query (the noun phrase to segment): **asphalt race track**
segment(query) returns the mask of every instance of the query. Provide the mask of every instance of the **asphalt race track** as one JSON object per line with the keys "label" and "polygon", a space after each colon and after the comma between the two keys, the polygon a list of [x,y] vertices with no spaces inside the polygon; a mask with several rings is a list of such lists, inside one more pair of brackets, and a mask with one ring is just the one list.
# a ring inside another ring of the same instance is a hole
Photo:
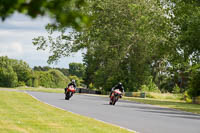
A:
{"label": "asphalt race track", "polygon": [[120,100],[113,106],[108,104],[109,98],[98,96],[87,95],[79,94],[75,94],[69,101],[64,99],[64,94],[56,93],[32,92],[26,92],[44,102],[63,109],[72,112],[104,121],[110,123],[142,133],[200,133],[200,115],[196,115],[191,113],[188,113],[167,108],[163,108],[145,104],[141,104],[133,102]]}

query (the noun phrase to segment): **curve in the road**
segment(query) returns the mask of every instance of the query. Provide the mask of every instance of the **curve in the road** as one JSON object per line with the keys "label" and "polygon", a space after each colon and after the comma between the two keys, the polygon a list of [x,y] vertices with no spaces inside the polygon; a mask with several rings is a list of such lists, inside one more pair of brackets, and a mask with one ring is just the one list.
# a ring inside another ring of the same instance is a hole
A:
{"label": "curve in the road", "polygon": [[26,92],[41,101],[59,108],[72,112],[82,115],[94,118],[98,120],[102,121],[123,127],[131,130],[135,130],[141,133],[200,133],[200,115],[179,111],[173,109],[157,107],[152,105],[135,103],[135,102],[119,100],[114,107],[108,104],[109,99],[104,97],[84,95],[79,95],[75,94],[69,101],[64,100],[64,94],[56,93],[32,92]]}

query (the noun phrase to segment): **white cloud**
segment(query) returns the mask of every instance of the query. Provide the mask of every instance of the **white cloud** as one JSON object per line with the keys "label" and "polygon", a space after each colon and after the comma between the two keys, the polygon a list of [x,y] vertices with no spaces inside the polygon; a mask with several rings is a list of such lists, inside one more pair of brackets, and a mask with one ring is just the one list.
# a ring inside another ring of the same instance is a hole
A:
{"label": "white cloud", "polygon": [[21,43],[17,42],[13,42],[9,44],[0,44],[0,56],[4,56],[15,57],[21,57],[23,54],[23,45]]}
{"label": "white cloud", "polygon": [[12,42],[10,49],[12,50],[10,51],[15,51],[17,55],[18,54],[23,54],[23,51],[22,44],[21,44],[18,42],[14,42],[13,44]]}
{"label": "white cloud", "polygon": [[[0,56],[7,56],[10,58],[27,61],[26,62],[32,67],[37,66],[48,66],[47,62],[49,54],[49,51],[37,51],[35,46],[33,46],[32,41],[32,39],[38,36],[47,36],[47,32],[46,32],[44,27],[49,21],[49,20],[45,18],[41,18],[35,19],[33,20],[25,16],[17,14],[12,17],[8,19],[4,22],[0,22]],[[82,62],[82,60],[81,51],[80,53],[75,54],[72,56],[64,58],[61,58],[57,64],[51,65],[53,67],[68,67],[68,64],[72,62]]]}

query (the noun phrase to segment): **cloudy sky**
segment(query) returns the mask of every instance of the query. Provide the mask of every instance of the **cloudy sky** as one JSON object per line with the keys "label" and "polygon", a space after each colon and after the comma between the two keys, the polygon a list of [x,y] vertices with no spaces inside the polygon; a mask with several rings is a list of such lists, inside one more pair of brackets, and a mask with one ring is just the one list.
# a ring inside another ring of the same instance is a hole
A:
{"label": "cloudy sky", "polygon": [[[26,61],[30,66],[30,67],[39,66],[45,66],[49,65],[47,63],[48,56],[50,55],[48,51],[37,51],[35,46],[33,46],[32,41],[32,39],[38,36],[43,36],[47,35],[47,33],[44,28],[46,24],[51,21],[47,18],[42,17],[35,19],[31,19],[30,17],[19,14],[14,14],[14,15],[7,19],[3,23],[0,19],[0,56],[7,56],[10,58]],[[62,58],[61,58],[57,64],[51,65],[50,66],[53,67],[57,67],[68,68],[68,64],[72,62],[82,62],[82,56],[81,52],[80,52],[70,57]]]}

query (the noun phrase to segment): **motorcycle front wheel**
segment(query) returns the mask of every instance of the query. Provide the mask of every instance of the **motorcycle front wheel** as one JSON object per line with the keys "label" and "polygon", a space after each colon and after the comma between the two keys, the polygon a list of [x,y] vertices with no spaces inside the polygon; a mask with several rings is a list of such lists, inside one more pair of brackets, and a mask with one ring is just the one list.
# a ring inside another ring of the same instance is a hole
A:
{"label": "motorcycle front wheel", "polygon": [[65,100],[69,100],[70,96],[68,92],[65,94]]}

